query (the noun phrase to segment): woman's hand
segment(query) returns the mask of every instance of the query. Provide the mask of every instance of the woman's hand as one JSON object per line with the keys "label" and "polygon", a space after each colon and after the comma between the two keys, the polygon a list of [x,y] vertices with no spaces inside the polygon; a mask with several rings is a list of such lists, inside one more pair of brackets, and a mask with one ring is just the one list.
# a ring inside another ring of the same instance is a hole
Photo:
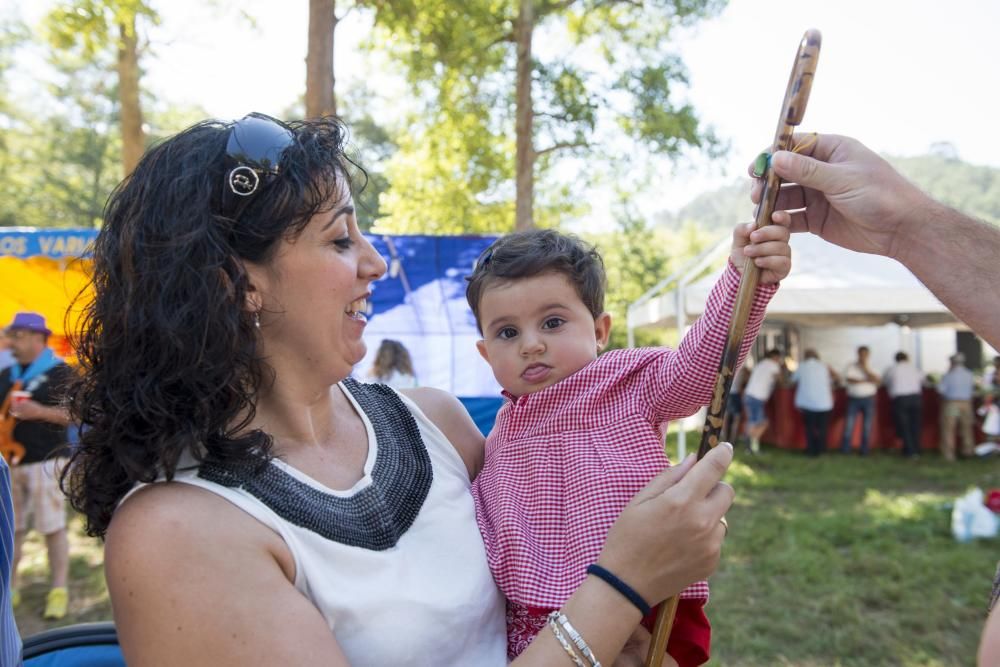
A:
{"label": "woman's hand", "polygon": [[632,587],[652,605],[680,592],[690,584],[708,577],[717,567],[726,530],[720,520],[732,504],[734,493],[732,487],[721,481],[732,461],[733,451],[731,445],[724,443],[711,451],[700,461],[696,462],[693,455],[657,476],[633,498],[612,527],[598,562]]}
{"label": "woman's hand", "polygon": [[[611,667],[644,667],[652,639],[652,635],[644,626],[640,625],[636,629],[626,643],[618,657]],[[678,667],[677,663],[668,653],[662,663],[663,667]]]}
{"label": "woman's hand", "polygon": [[621,652],[612,665],[612,667],[643,667],[651,640],[651,634],[640,624],[626,642]]}

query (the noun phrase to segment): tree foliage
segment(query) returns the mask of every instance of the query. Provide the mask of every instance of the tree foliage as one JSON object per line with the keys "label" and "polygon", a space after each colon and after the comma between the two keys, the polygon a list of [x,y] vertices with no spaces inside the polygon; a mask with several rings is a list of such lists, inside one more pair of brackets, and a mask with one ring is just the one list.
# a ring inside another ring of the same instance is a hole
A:
{"label": "tree foliage", "polygon": [[[412,230],[418,219],[438,231],[504,231],[514,227],[515,194],[523,197],[513,157],[529,141],[527,168],[543,195],[536,203],[536,224],[550,225],[579,210],[586,199],[582,186],[611,163],[608,172],[637,167],[651,153],[674,159],[689,149],[717,150],[719,143],[700,124],[694,109],[680,101],[676,88],[687,81],[682,62],[666,50],[671,30],[714,14],[725,4],[719,0],[532,0],[530,22],[533,40],[530,86],[530,119],[528,137],[515,134],[513,120],[525,98],[517,95],[516,68],[526,0],[469,0],[460,4],[443,0],[380,0],[372,3],[376,13],[375,47],[388,50],[403,66],[416,110],[401,127],[400,149],[388,169],[394,188],[384,205],[387,230]],[[560,170],[566,155],[574,160]]]}
{"label": "tree foliage", "polygon": [[[890,163],[930,195],[952,207],[990,223],[1000,225],[1000,169],[963,162],[955,152],[938,147],[934,153],[913,157],[900,157],[886,156]],[[686,224],[692,224],[709,231],[715,232],[729,230],[735,223],[753,220],[753,206],[749,198],[749,181],[742,177],[729,185],[699,194],[675,213],[664,212],[656,215],[657,224],[676,230]]]}
{"label": "tree foliage", "polygon": [[[369,231],[384,215],[381,205],[382,199],[390,189],[390,182],[385,172],[387,161],[398,149],[396,137],[372,116],[369,101],[375,97],[364,84],[354,83],[346,89],[339,105],[339,117],[343,120],[349,131],[349,141],[346,152],[356,168],[352,170],[351,177],[355,189],[354,198],[358,214],[358,225],[364,231]],[[281,117],[289,119],[308,117],[304,96],[282,111]]]}
{"label": "tree foliage", "polygon": [[57,5],[43,20],[44,34],[55,50],[73,53],[86,62],[98,62],[108,50],[115,54],[114,68],[118,79],[117,92],[119,100],[119,125],[122,136],[122,164],[125,173],[130,173],[145,150],[145,134],[140,96],[140,56],[146,47],[139,42],[138,26],[143,22],[154,25],[159,23],[159,15],[146,0],[74,0]]}
{"label": "tree foliage", "polygon": [[123,175],[119,159],[123,146],[120,135],[114,131],[117,119],[116,90],[102,66],[72,58],[63,58],[59,63],[53,63],[59,78],[49,85],[51,95],[60,102],[55,111],[40,123],[36,120],[28,123],[38,151],[36,182],[23,190],[29,204],[22,209],[31,217],[39,217],[31,226],[69,226],[92,227],[99,224],[107,196]]}
{"label": "tree foliage", "polygon": [[356,185],[355,201],[358,211],[358,223],[366,232],[382,218],[381,197],[390,190],[390,182],[384,171],[386,161],[397,149],[394,139],[384,127],[378,124],[370,114],[365,113],[348,121],[353,149],[351,158],[364,173],[355,175]]}
{"label": "tree foliage", "polygon": [[117,48],[121,38],[120,25],[132,26],[140,18],[155,24],[159,24],[159,15],[146,0],[74,0],[58,4],[45,18],[43,24],[46,38],[57,48],[63,50],[79,49],[84,58],[91,59],[113,47]]}
{"label": "tree foliage", "polygon": [[[0,225],[43,227],[91,227],[99,224],[108,195],[122,177],[122,138],[119,129],[119,97],[116,77],[110,75],[117,57],[113,49],[82,46],[72,49],[53,48],[43,25],[37,32],[20,24],[0,26]],[[204,110],[162,105],[148,92],[144,97],[149,138],[156,139],[172,134],[206,116]],[[39,70],[29,90],[15,97],[6,83],[18,63],[30,59],[41,45],[46,67]]]}
{"label": "tree foliage", "polygon": [[936,199],[967,214],[1000,226],[1000,169],[970,164],[962,161],[954,154],[932,154],[924,156],[905,158],[890,158],[891,162],[905,175]]}
{"label": "tree foliage", "polygon": [[[613,233],[593,236],[590,240],[598,247],[604,259],[608,280],[605,308],[612,316],[610,348],[627,347],[627,308],[648,290],[718,240],[718,235],[689,224],[675,230],[650,227],[628,204],[621,204],[616,215],[616,228]],[[665,344],[662,331],[638,330],[636,334],[636,345],[643,346]]]}
{"label": "tree foliage", "polygon": [[[30,226],[93,226],[99,218],[107,194],[121,176],[117,161],[120,150],[117,137],[108,132],[115,122],[113,94],[104,68],[77,58],[64,57],[52,60],[49,81],[39,84],[30,103],[13,97],[6,84],[2,86],[0,147],[0,224]],[[32,36],[31,31],[23,25],[4,25],[0,43],[0,76],[4,82]]]}

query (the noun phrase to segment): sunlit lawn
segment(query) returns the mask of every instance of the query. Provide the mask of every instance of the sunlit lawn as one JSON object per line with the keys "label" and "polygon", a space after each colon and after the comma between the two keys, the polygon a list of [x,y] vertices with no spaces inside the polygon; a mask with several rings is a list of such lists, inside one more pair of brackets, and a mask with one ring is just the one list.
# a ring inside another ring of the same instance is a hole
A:
{"label": "sunlit lawn", "polygon": [[[740,453],[729,478],[737,490],[737,501],[729,515],[730,531],[719,572],[713,578],[709,611],[714,627],[714,665],[795,665],[805,667],[863,665],[946,666],[972,665],[993,575],[1000,553],[1000,541],[957,544],[950,535],[950,515],[946,506],[971,486],[1000,487],[1000,459],[968,461],[947,465],[931,454],[910,462],[891,454],[874,454],[867,458],[830,454],[816,461],[792,452],[767,450],[757,460]],[[101,566],[101,544],[81,534],[81,521],[73,520],[71,615],[61,623],[46,623],[40,618],[47,589],[43,543],[35,536],[29,541],[22,566],[23,603],[16,614],[23,636],[57,625],[111,618]]]}
{"label": "sunlit lawn", "polygon": [[83,522],[80,516],[73,516],[70,526],[71,557],[70,564],[70,600],[68,617],[59,621],[45,621],[41,617],[49,587],[46,553],[43,539],[33,532],[26,542],[19,572],[22,601],[16,612],[18,628],[23,637],[54,627],[76,623],[110,620],[111,610],[103,573],[103,545],[97,540],[83,535]]}
{"label": "sunlit lawn", "polygon": [[949,504],[971,486],[1000,487],[1000,459],[965,461],[946,465],[935,455],[925,455],[916,461],[904,460],[892,452],[864,457],[831,454],[811,460],[799,453],[768,449],[755,459],[738,451],[729,479],[738,493],[729,517],[730,530],[719,571],[713,578],[709,613],[714,625],[714,665],[882,665],[972,665],[1000,550],[998,540],[959,544],[951,537]]}

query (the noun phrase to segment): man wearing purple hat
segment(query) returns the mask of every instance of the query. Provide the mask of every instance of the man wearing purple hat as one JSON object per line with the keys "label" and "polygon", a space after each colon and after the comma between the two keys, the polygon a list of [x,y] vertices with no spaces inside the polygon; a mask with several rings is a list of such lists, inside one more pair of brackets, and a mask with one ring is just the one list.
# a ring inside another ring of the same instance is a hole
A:
{"label": "man wearing purple hat", "polygon": [[16,607],[20,597],[17,588],[17,566],[21,556],[23,543],[30,525],[45,536],[52,583],[44,614],[45,618],[58,619],[66,615],[68,603],[67,587],[69,555],[66,521],[65,498],[59,486],[59,474],[65,462],[66,432],[69,415],[63,404],[65,389],[74,372],[46,345],[50,332],[42,315],[21,311],[6,329],[15,363],[0,373],[0,397],[6,397],[13,391],[21,392],[12,396],[9,415],[16,420],[12,438],[24,447],[24,455],[12,461],[11,477],[15,524],[15,534],[11,581],[12,601]]}

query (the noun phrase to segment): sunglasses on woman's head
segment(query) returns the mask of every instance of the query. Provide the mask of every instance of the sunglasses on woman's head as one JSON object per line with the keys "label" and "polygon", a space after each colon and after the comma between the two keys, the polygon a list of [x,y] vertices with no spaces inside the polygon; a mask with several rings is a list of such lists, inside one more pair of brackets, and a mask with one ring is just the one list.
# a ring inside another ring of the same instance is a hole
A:
{"label": "sunglasses on woman's head", "polygon": [[252,113],[231,125],[226,151],[227,157],[237,165],[227,172],[227,184],[230,191],[240,197],[248,197],[257,192],[263,178],[264,184],[279,173],[279,162],[286,148],[294,142],[295,135],[289,127],[277,119],[258,113]]}

